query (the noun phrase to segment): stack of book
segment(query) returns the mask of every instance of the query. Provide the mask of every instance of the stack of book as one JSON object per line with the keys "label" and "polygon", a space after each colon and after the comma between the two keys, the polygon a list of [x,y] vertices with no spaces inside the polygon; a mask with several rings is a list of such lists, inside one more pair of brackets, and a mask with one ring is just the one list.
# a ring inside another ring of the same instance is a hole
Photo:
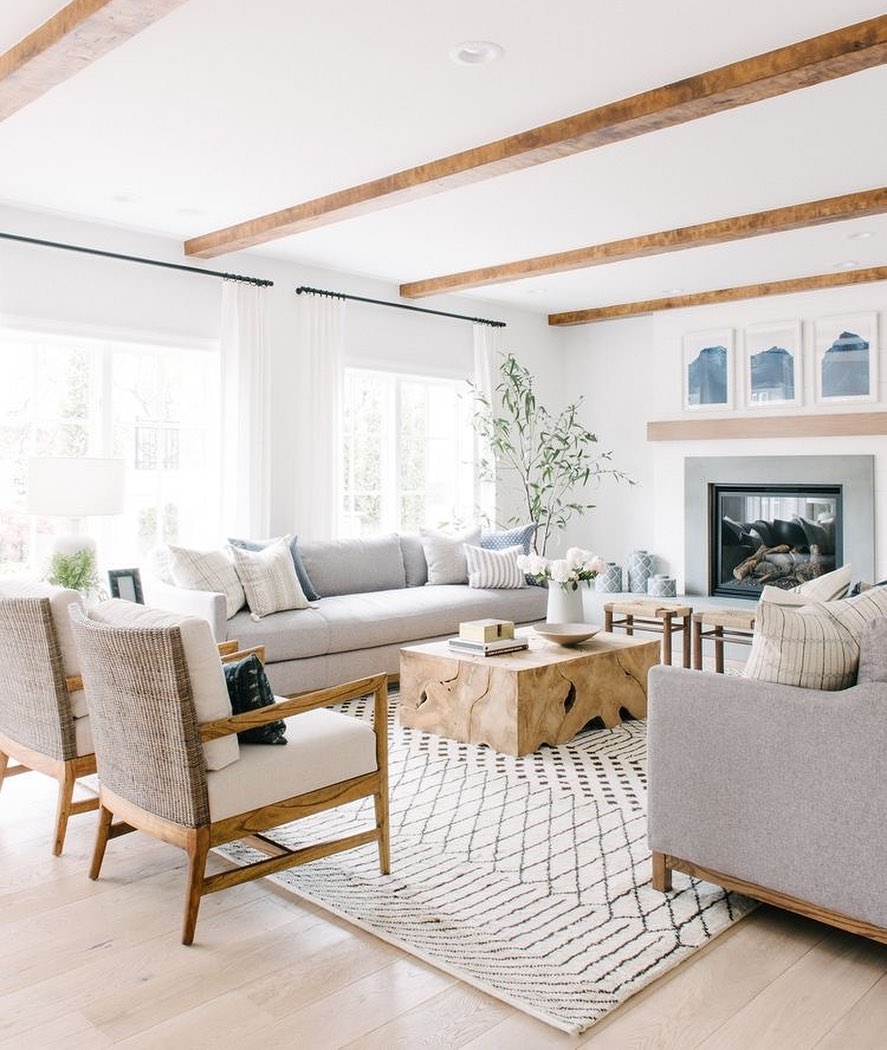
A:
{"label": "stack of book", "polygon": [[515,638],[513,622],[487,619],[460,623],[459,637],[449,639],[449,646],[456,651],[486,656],[498,655],[529,648],[527,640]]}

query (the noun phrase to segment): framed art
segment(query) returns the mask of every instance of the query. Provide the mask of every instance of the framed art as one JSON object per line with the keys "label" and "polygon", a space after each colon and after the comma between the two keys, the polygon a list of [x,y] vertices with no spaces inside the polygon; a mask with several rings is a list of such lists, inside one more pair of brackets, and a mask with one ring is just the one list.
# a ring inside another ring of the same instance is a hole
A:
{"label": "framed art", "polygon": [[144,600],[139,568],[132,569],[108,570],[109,587],[111,598],[118,598],[144,605]]}
{"label": "framed art", "polygon": [[683,337],[683,406],[686,411],[731,409],[733,405],[733,333],[731,329],[689,333]]}
{"label": "framed art", "polygon": [[756,408],[800,406],[803,400],[802,351],[802,336],[800,320],[748,326],[744,331],[743,382],[746,408]]}
{"label": "framed art", "polygon": [[864,402],[878,400],[878,347],[877,314],[873,312],[821,318],[815,322],[815,339],[816,399],[822,403]]}

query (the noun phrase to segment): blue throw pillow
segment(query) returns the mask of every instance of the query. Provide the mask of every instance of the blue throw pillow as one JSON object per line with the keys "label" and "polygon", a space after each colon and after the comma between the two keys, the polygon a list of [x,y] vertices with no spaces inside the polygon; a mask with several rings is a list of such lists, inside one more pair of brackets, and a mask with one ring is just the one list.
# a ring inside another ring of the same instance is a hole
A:
{"label": "blue throw pillow", "polygon": [[510,547],[521,545],[525,556],[529,554],[538,523],[529,523],[506,531],[497,532],[483,531],[481,539],[481,548],[493,550],[503,550]]}
{"label": "blue throw pillow", "polygon": [[[274,694],[258,655],[254,653],[242,660],[234,663],[223,664],[223,667],[233,714],[239,714],[264,708],[275,703]],[[264,725],[237,733],[239,740],[246,743],[281,745],[287,743],[285,736],[286,724],[282,719]]]}
{"label": "blue throw pillow", "polygon": [[[298,537],[294,535],[290,542],[290,550],[296,574],[305,597],[311,602],[320,600],[321,596],[317,593],[303,564],[297,543]],[[233,547],[249,551],[256,551],[264,549],[270,541],[257,541],[229,538],[228,543]]]}

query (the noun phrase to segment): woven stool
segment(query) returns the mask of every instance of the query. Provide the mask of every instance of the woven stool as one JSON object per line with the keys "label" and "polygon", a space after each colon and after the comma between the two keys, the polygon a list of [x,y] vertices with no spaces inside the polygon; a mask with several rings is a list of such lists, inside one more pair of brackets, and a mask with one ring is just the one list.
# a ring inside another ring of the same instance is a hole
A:
{"label": "woven stool", "polygon": [[[674,634],[683,632],[683,667],[690,668],[691,644],[691,618],[693,610],[690,606],[665,603],[655,600],[638,599],[612,602],[604,604],[605,620],[605,631],[610,632],[617,628],[625,630],[626,634],[633,635],[635,630],[662,634],[662,647],[661,658],[663,664],[672,665],[672,640]],[[614,614],[620,615],[623,619],[614,619]]]}
{"label": "woven stool", "polygon": [[716,673],[724,673],[724,643],[729,642],[750,645],[752,641],[755,615],[753,610],[719,608],[702,610],[693,614],[692,618],[693,646],[693,667],[700,671],[703,666],[703,639],[711,639],[714,643],[715,667]]}

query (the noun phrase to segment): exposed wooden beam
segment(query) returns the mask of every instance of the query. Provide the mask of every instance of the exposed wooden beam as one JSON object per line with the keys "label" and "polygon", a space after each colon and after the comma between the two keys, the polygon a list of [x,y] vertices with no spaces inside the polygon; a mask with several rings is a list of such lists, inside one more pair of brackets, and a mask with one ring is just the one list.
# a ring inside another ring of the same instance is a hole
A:
{"label": "exposed wooden beam", "polygon": [[714,245],[861,217],[876,215],[887,211],[887,186],[871,190],[698,224],[629,238],[404,284],[400,286],[400,296],[407,298],[417,298],[587,268],[598,265],[648,257],[688,249]]}
{"label": "exposed wooden beam", "polygon": [[80,71],[96,60],[182,4],[186,0],[73,0],[0,57],[0,120],[4,119]]}
{"label": "exposed wooden beam", "polygon": [[887,412],[852,412],[782,416],[765,416],[651,421],[647,423],[647,441],[681,441],[735,439],[760,439],[814,437],[870,436],[887,434]]}
{"label": "exposed wooden beam", "polygon": [[257,245],[276,239],[627,139],[847,75],[887,62],[887,14],[747,59],[406,170],[191,239],[185,243],[185,254],[207,258]]}
{"label": "exposed wooden beam", "polygon": [[862,269],[707,291],[683,295],[552,314],[548,318],[549,325],[556,326],[580,325],[656,312],[762,297],[808,291],[887,280],[887,266],[876,266]]}

